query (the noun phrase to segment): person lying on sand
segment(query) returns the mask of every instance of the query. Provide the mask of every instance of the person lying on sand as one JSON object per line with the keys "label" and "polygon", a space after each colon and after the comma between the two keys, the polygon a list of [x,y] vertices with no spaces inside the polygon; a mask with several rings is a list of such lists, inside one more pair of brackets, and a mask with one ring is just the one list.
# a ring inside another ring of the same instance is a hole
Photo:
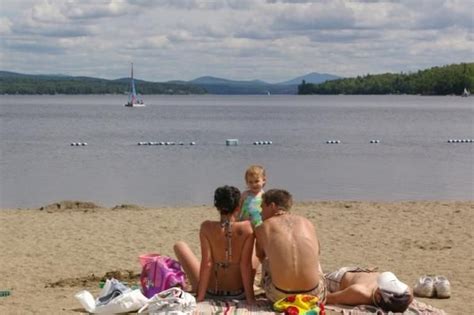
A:
{"label": "person lying on sand", "polygon": [[404,283],[398,280],[396,276],[390,272],[374,272],[373,269],[364,269],[356,267],[344,267],[336,271],[325,274],[328,291],[326,303],[331,304],[359,305],[363,304],[368,305],[374,305],[386,311],[399,312],[404,312],[412,301],[413,297],[412,290]]}
{"label": "person lying on sand", "polygon": [[202,301],[206,298],[215,299],[246,299],[248,304],[255,304],[253,285],[253,279],[251,259],[254,246],[254,236],[250,221],[237,222],[235,217],[239,209],[241,194],[237,188],[229,186],[216,188],[214,196],[214,204],[220,214],[220,221],[204,221],[200,228],[201,263],[187,244],[182,241],[175,243],[174,248],[176,256],[185,271],[192,286],[193,290],[197,290],[196,298],[198,302]]}
{"label": "person lying on sand", "polygon": [[310,221],[303,217],[290,213],[290,209],[292,205],[292,195],[285,190],[273,189],[264,193],[262,199],[262,214],[263,222],[259,227],[255,228],[257,256],[262,263],[262,286],[268,299],[273,303],[282,298],[300,293],[318,296],[324,303],[326,291],[323,276],[319,263],[319,243],[314,226]]}

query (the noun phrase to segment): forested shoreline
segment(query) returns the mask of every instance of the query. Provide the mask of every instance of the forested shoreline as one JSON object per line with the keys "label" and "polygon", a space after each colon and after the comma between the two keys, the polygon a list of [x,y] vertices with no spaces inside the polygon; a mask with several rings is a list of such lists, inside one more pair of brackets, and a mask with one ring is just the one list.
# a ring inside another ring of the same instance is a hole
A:
{"label": "forested shoreline", "polygon": [[[474,63],[463,63],[430,68],[426,70],[420,70],[415,73],[389,73],[374,75],[369,74],[352,78],[345,78],[327,81],[318,84],[302,82],[298,87],[297,94],[347,94],[351,95],[364,94],[408,94],[431,95],[461,95],[466,88],[469,92],[474,90]],[[130,89],[130,82],[128,78],[114,80],[86,77],[78,77],[54,75],[27,75],[4,71],[0,71],[0,94],[16,94],[45,95],[64,94],[68,95],[81,94],[127,94]],[[228,91],[229,86],[195,84],[183,81],[159,82],[152,82],[136,80],[136,85],[140,94],[233,94],[252,94],[252,90],[256,94],[268,93],[277,94],[292,94],[297,92],[285,86],[274,84],[260,85],[247,83],[244,90],[240,84],[238,89],[232,89]]]}
{"label": "forested shoreline", "polygon": [[[110,80],[86,77],[53,76],[43,75],[25,75],[7,72],[2,72],[0,75],[0,94],[50,94],[48,95],[61,94],[71,95],[78,94],[126,94],[130,89],[130,83],[129,79]],[[200,87],[190,84],[165,82],[167,83],[159,83],[136,80],[137,89],[140,94],[203,94],[207,91]]]}
{"label": "forested shoreline", "polygon": [[328,81],[318,84],[309,84],[303,81],[298,87],[298,94],[364,94],[368,95],[373,94],[409,94],[432,95],[461,95],[465,88],[470,91],[474,91],[474,63],[463,63],[438,67],[434,67],[429,69],[407,74],[403,73],[397,74],[389,73],[374,75],[367,74],[367,75]]}

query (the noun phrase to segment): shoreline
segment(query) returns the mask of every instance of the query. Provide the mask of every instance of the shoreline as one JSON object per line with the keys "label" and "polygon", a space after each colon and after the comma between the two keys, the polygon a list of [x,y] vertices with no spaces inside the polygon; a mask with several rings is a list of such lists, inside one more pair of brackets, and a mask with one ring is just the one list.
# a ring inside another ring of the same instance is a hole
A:
{"label": "shoreline", "polygon": [[[152,251],[174,257],[172,246],[177,240],[187,241],[195,253],[199,254],[198,234],[200,223],[205,220],[218,218],[217,211],[209,205],[174,207],[142,207],[134,205],[120,205],[113,208],[88,208],[84,202],[75,206],[73,200],[71,205],[57,208],[31,209],[0,209],[0,235],[3,245],[0,267],[2,278],[0,290],[11,290],[11,296],[0,298],[0,314],[23,313],[29,314],[46,313],[77,313],[81,309],[73,294],[85,289],[96,295],[99,291],[97,278],[103,277],[107,272],[122,272],[140,273],[138,255]],[[474,290],[472,260],[474,213],[474,201],[401,201],[397,202],[351,201],[307,201],[295,203],[291,212],[305,216],[315,224],[321,244],[321,263],[324,271],[328,272],[347,265],[378,266],[381,271],[391,270],[403,281],[412,287],[419,277],[427,274],[444,275],[451,281],[452,297],[445,300],[416,298],[423,302],[445,310],[449,314],[465,314],[474,308],[474,302],[470,296]]]}

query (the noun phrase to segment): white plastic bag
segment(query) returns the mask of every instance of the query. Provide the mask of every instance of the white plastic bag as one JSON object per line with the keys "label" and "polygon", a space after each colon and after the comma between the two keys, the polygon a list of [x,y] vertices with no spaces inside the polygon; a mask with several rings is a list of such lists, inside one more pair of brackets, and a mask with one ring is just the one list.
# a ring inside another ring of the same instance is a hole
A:
{"label": "white plastic bag", "polygon": [[97,314],[112,314],[136,311],[143,307],[149,300],[143,295],[139,289],[132,290],[126,286],[124,290],[120,290],[121,294],[111,299],[106,304],[100,303],[99,299],[108,295],[115,289],[115,284],[119,283],[121,285],[116,279],[109,280],[107,279],[103,289],[96,300],[91,293],[85,290],[78,292],[75,296],[87,312]]}
{"label": "white plastic bag", "polygon": [[142,313],[156,315],[187,315],[193,313],[196,307],[196,301],[195,297],[188,293],[177,287],[173,287],[156,294],[151,298],[148,301],[138,312],[140,314]]}

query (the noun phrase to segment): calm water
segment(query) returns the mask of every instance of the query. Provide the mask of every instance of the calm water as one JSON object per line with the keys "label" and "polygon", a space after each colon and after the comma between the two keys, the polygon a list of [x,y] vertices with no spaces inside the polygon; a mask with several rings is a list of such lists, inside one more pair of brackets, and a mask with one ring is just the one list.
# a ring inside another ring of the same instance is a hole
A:
{"label": "calm water", "polygon": [[[212,204],[212,192],[218,185],[231,184],[244,189],[243,172],[252,163],[264,164],[268,172],[267,188],[280,187],[290,190],[297,200],[367,200],[474,199],[473,144],[447,144],[448,139],[474,139],[473,120],[474,98],[453,97],[387,96],[146,96],[147,108],[123,108],[127,96],[0,96],[1,150],[0,175],[0,208],[15,207],[37,207],[64,199],[93,201],[106,206],[128,203],[150,206],[171,205]],[[182,141],[187,145],[163,146],[137,146],[140,141]],[[239,138],[240,146],[228,147],[224,141],[229,138]],[[252,145],[256,140],[272,140],[273,145]],[[89,146],[71,147],[70,142],[87,142]],[[341,144],[325,144],[330,139],[341,140]],[[370,139],[381,139],[381,144],[369,144]]]}

